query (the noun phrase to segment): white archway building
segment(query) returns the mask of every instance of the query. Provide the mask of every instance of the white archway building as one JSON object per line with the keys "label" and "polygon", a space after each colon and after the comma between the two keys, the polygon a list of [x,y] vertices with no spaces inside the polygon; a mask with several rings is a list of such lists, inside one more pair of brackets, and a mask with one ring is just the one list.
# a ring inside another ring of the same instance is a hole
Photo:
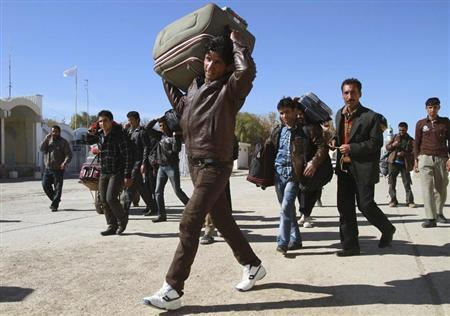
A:
{"label": "white archway building", "polygon": [[42,138],[42,129],[41,125],[42,117],[42,95],[36,95],[34,96],[20,97],[5,99],[0,99],[0,176],[3,177],[10,171],[33,172],[41,165],[42,158],[39,149],[39,143]]}

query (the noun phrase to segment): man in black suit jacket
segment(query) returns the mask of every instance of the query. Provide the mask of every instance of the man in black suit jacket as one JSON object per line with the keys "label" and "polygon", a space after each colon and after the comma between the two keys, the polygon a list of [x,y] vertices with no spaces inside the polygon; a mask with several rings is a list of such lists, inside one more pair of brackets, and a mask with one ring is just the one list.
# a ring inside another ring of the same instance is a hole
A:
{"label": "man in black suit jacket", "polygon": [[355,197],[359,209],[371,224],[375,226],[381,231],[382,235],[378,247],[383,248],[391,245],[395,228],[380,209],[374,200],[374,191],[375,185],[379,180],[379,168],[380,150],[383,145],[383,136],[378,114],[360,104],[361,90],[362,84],[356,79],[352,78],[344,81],[341,86],[342,93],[345,104],[336,114],[336,135],[332,142],[333,147],[338,148],[337,155],[336,173],[338,177],[337,202],[340,219],[340,235],[342,250],[337,252],[337,256],[348,256],[359,255],[360,251],[358,239],[358,230],[355,205]]}

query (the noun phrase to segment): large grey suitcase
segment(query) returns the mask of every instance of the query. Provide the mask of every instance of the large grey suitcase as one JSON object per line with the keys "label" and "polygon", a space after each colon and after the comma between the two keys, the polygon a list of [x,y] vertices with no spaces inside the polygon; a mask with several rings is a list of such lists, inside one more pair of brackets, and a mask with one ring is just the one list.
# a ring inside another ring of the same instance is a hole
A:
{"label": "large grey suitcase", "polygon": [[210,3],[172,23],[159,32],[155,41],[153,52],[153,57],[155,61],[154,69],[157,73],[180,89],[186,91],[189,86],[195,77],[203,74],[203,60],[205,53],[205,45],[213,37],[223,34],[224,30],[227,25],[234,30],[238,30],[241,34],[244,42],[252,51],[255,43],[255,38],[247,29],[247,23],[233,11],[228,8],[220,8],[214,4]]}
{"label": "large grey suitcase", "polygon": [[331,108],[328,107],[318,96],[311,92],[310,92],[300,97],[299,101],[300,107],[304,112],[307,123],[322,123],[331,120],[332,112]]}

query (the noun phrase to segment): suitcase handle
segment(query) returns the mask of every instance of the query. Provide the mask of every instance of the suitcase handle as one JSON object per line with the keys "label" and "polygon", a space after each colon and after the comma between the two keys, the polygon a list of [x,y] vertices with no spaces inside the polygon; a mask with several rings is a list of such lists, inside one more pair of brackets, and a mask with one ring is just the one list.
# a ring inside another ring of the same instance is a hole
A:
{"label": "suitcase handle", "polygon": [[245,30],[247,28],[248,24],[247,22],[234,11],[231,8],[227,7],[223,7],[222,10],[232,17],[233,21],[238,24],[242,26]]}

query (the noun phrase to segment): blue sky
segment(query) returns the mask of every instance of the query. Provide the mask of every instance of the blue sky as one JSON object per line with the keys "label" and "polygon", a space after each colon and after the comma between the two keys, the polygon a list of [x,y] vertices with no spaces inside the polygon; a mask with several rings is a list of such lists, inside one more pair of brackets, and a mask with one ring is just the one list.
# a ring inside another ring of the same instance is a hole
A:
{"label": "blue sky", "polygon": [[[363,84],[362,103],[385,115],[396,130],[397,123],[403,120],[414,126],[417,120],[425,116],[424,102],[428,97],[437,96],[441,99],[441,115],[449,116],[450,67],[449,28],[450,5],[448,1],[241,1],[217,1],[218,6],[229,6],[248,21],[250,31],[257,37],[254,55],[258,71],[253,89],[242,110],[259,114],[265,114],[276,109],[276,104],[281,97],[300,95],[309,91],[313,91],[335,111],[342,105],[340,86],[342,80],[349,77],[359,78]],[[77,64],[79,81],[78,100],[78,111],[86,110],[86,96],[83,79],[89,79],[90,113],[94,114],[104,108],[112,110],[117,120],[123,121],[128,110],[138,110],[144,118],[154,118],[169,108],[159,77],[153,71],[152,48],[157,34],[164,26],[204,5],[204,1],[9,1],[1,0],[1,97],[8,97],[8,57],[12,58],[12,96],[42,94],[44,98],[43,114],[45,118],[68,119],[74,111],[74,79],[61,76],[64,70]]]}

